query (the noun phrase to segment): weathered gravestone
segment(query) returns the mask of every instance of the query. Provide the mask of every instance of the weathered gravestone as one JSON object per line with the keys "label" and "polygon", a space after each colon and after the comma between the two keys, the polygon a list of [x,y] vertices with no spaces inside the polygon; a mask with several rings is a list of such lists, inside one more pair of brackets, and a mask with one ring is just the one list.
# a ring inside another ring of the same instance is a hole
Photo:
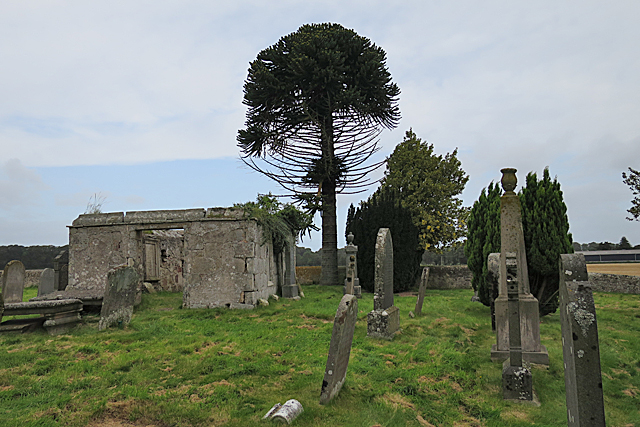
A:
{"label": "weathered gravestone", "polygon": [[598,336],[595,307],[583,254],[562,254],[560,261],[560,309],[562,336],[568,426],[584,427],[589,426],[605,426],[605,418]]}
{"label": "weathered gravestone", "polygon": [[137,271],[134,267],[124,266],[120,266],[109,271],[107,281],[107,287],[103,301],[98,329],[103,330],[112,325],[125,326],[130,322],[133,312],[139,280],[139,276]]}
{"label": "weathered gravestone", "polygon": [[52,293],[55,289],[55,274],[54,270],[50,268],[47,268],[42,271],[40,278],[40,281],[38,289],[38,296],[45,295]]}
{"label": "weathered gravestone", "polygon": [[321,389],[320,404],[326,404],[339,393],[345,381],[355,327],[358,311],[358,305],[357,296],[350,294],[346,294],[342,298],[336,313],[324,378]]}
{"label": "weathered gravestone", "polygon": [[503,174],[501,183],[505,192],[501,198],[500,218],[501,222],[501,241],[499,295],[495,302],[495,310],[497,343],[492,346],[491,359],[495,361],[506,360],[509,356],[509,327],[506,260],[506,253],[515,253],[518,275],[518,293],[522,350],[524,360],[528,362],[549,365],[549,359],[546,347],[540,344],[540,338],[538,301],[530,292],[524,235],[522,225],[522,218],[521,207],[518,195],[514,192],[517,182],[515,173],[516,169],[507,168],[500,170]]}
{"label": "weathered gravestone", "polygon": [[354,235],[350,232],[347,238],[348,245],[345,248],[347,268],[346,269],[346,273],[344,290],[344,294],[351,294],[355,295],[359,298],[361,298],[361,287],[359,283],[357,264],[357,257],[358,247],[353,244]]}
{"label": "weathered gravestone", "polygon": [[429,275],[429,267],[424,267],[422,273],[421,278],[418,295],[414,311],[416,316],[420,315],[422,310],[425,293]]}
{"label": "weathered gravestone", "polygon": [[374,269],[374,310],[369,313],[367,317],[368,327],[367,335],[371,337],[389,339],[393,339],[394,335],[399,329],[399,309],[393,305],[394,301],[393,288],[393,248],[391,234],[389,228],[381,228],[377,235],[375,250]]}
{"label": "weathered gravestone", "polygon": [[299,289],[296,280],[296,273],[295,271],[296,261],[295,238],[293,236],[285,247],[283,256],[284,282],[282,286],[282,296],[285,298],[295,298],[299,296]]}
{"label": "weathered gravestone", "polygon": [[54,286],[55,290],[61,291],[65,290],[68,284],[68,272],[69,254],[68,250],[64,250],[58,255],[54,259]]}
{"label": "weathered gravestone", "polygon": [[515,253],[506,253],[506,280],[508,300],[509,332],[509,358],[504,362],[502,375],[503,383],[503,397],[505,400],[528,401],[534,401],[532,377],[531,372],[523,365],[521,341],[518,281],[519,283],[521,273],[518,269],[518,265]]}
{"label": "weathered gravestone", "polygon": [[22,302],[26,272],[23,263],[18,260],[14,260],[7,263],[4,269],[2,279],[2,293],[4,298],[4,302],[7,303]]}

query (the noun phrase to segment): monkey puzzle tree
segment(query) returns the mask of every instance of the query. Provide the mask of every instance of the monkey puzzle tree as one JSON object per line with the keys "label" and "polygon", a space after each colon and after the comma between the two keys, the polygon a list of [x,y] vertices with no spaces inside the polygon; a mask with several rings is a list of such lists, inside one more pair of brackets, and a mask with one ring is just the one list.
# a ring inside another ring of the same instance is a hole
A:
{"label": "monkey puzzle tree", "polygon": [[322,284],[337,284],[337,251],[336,194],[362,191],[370,183],[366,175],[381,164],[367,162],[378,149],[377,138],[382,129],[395,127],[400,117],[397,101],[400,92],[386,68],[386,53],[369,40],[338,24],[325,23],[304,25],[295,32],[283,37],[274,45],[260,52],[250,66],[244,86],[244,104],[248,106],[246,128],[239,130],[237,138],[242,160],[250,167],[273,179],[313,211],[319,209],[322,213]]}
{"label": "monkey puzzle tree", "polygon": [[631,200],[632,206],[628,211],[631,215],[631,217],[627,217],[628,220],[639,220],[640,214],[640,171],[634,169],[629,166],[629,173],[622,172],[623,182],[629,186],[632,193],[635,197]]}

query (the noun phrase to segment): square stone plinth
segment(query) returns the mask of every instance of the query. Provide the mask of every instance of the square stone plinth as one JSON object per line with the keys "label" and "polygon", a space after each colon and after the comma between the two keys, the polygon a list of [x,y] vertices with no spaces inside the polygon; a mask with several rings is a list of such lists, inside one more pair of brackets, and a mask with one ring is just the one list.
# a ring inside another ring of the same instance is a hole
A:
{"label": "square stone plinth", "polygon": [[392,306],[384,310],[373,310],[367,314],[367,335],[370,337],[392,340],[396,332],[400,330],[399,323],[399,308]]}

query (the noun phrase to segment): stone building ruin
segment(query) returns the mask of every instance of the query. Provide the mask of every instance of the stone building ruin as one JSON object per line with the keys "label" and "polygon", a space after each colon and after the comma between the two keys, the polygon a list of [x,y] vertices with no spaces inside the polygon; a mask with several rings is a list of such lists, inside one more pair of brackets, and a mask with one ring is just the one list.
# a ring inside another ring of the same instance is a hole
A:
{"label": "stone building ruin", "polygon": [[297,296],[297,286],[294,293],[291,288],[295,280],[295,247],[280,254],[274,254],[273,244],[264,241],[261,227],[255,219],[245,218],[243,210],[236,208],[199,209],[123,212],[80,215],[69,227],[69,283],[65,292],[83,291],[101,298],[106,287],[108,272],[115,267],[125,265],[135,267],[147,287],[152,286],[155,290],[183,291],[183,308],[253,308],[259,300],[280,292],[285,296]]}

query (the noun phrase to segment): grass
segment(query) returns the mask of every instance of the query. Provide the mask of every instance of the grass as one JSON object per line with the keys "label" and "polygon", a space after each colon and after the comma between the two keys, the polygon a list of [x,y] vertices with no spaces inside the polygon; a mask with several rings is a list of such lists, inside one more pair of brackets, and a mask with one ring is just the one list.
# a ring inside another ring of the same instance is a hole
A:
{"label": "grass", "polygon": [[[470,302],[471,290],[427,291],[422,316],[411,320],[407,314],[415,306],[415,297],[395,297],[400,310],[402,333],[390,342],[366,338],[366,315],[373,307],[372,295],[367,293],[359,303],[359,314],[346,381],[338,397],[325,407],[318,403],[335,312],[343,287],[307,286],[302,301],[281,300],[251,311],[218,309],[202,310],[182,310],[182,294],[168,293],[145,295],[128,328],[97,332],[98,315],[85,316],[83,325],[66,335],[51,337],[43,333],[0,335],[0,426],[158,426],[254,426],[273,404],[293,398],[300,400],[305,412],[293,423],[297,426],[493,426],[566,426],[563,368],[559,314],[543,317],[540,337],[550,352],[550,367],[533,367],[534,387],[543,405],[538,408],[501,400],[501,364],[490,362],[489,353],[493,340],[487,307]],[[596,294],[607,424],[611,426],[640,426],[640,295]]]}
{"label": "grass", "polygon": [[607,263],[605,264],[598,263],[594,264],[587,264],[587,268],[588,272],[593,273],[618,274],[621,275],[625,275],[640,276],[640,263]]}

